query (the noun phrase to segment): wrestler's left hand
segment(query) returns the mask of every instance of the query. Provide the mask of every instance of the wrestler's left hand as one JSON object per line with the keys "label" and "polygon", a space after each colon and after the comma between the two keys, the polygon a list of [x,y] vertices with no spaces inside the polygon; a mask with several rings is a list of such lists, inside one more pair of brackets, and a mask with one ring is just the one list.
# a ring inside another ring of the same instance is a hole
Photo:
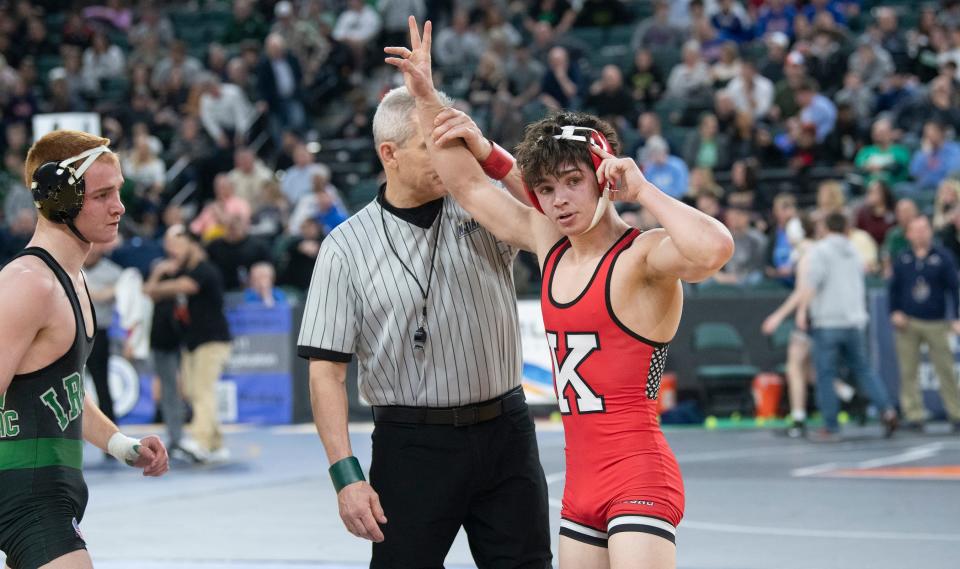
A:
{"label": "wrestler's left hand", "polygon": [[159,477],[169,470],[169,462],[167,450],[161,439],[155,435],[151,435],[140,439],[139,457],[132,464],[133,467],[143,469],[143,476]]}

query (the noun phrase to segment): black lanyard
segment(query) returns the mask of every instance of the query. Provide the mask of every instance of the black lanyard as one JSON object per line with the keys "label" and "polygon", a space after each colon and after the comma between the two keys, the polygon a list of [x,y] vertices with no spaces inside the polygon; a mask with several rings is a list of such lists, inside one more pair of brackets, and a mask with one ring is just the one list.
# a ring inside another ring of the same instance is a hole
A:
{"label": "black lanyard", "polygon": [[426,325],[427,313],[427,302],[432,282],[435,264],[434,262],[438,247],[440,230],[443,216],[443,208],[442,204],[436,222],[436,227],[434,233],[434,241],[430,261],[430,266],[426,288],[421,284],[413,272],[400,257],[390,237],[389,232],[386,227],[383,203],[379,204],[382,225],[387,242],[393,254],[404,269],[416,283],[422,295],[423,303],[420,320],[413,336],[415,349],[423,350],[427,339]]}

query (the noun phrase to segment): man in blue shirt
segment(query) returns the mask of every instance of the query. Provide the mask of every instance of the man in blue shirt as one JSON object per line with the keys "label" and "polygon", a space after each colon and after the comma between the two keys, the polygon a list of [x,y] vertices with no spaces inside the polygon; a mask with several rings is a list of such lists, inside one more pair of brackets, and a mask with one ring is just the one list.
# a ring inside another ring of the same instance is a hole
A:
{"label": "man in blue shirt", "polygon": [[688,193],[689,179],[689,170],[685,162],[677,156],[670,155],[667,143],[663,137],[656,135],[650,138],[640,152],[640,165],[646,178],[652,183],[658,186],[665,193],[676,199],[681,199]]}
{"label": "man in blue shirt", "polygon": [[946,140],[943,125],[936,121],[929,121],[924,124],[921,146],[914,154],[909,167],[910,173],[921,190],[934,190],[944,178],[960,169],[960,146],[955,142]]}
{"label": "man in blue shirt", "polygon": [[803,124],[813,124],[816,129],[816,142],[821,143],[834,130],[837,117],[837,109],[833,102],[819,92],[816,81],[808,78],[803,81],[795,94],[795,100],[800,110],[800,119]]}
{"label": "man in blue shirt", "polygon": [[792,220],[794,224],[800,223],[797,217],[796,199],[794,195],[784,192],[776,195],[773,201],[772,214],[772,223],[767,236],[767,251],[765,257],[765,274],[768,279],[775,279],[781,281],[786,287],[793,287],[796,258],[794,251],[794,246],[789,236],[788,225]]}
{"label": "man in blue shirt", "polygon": [[272,308],[278,305],[284,306],[287,302],[286,294],[282,290],[275,288],[276,274],[273,265],[268,262],[257,262],[250,268],[249,286],[244,292],[244,303]]}
{"label": "man in blue shirt", "polygon": [[738,13],[735,6],[733,0],[720,0],[716,10],[710,18],[710,23],[719,33],[719,37],[724,41],[733,41],[739,44],[748,41],[752,40],[752,30],[748,24],[749,20],[746,18],[746,14]]}
{"label": "man in blue shirt", "polygon": [[846,28],[846,17],[841,8],[842,2],[835,0],[813,0],[803,9],[803,14],[812,25],[815,22],[817,17],[821,12],[825,12],[829,13],[840,27]]}
{"label": "man in blue shirt", "polygon": [[792,40],[794,36],[794,23],[796,16],[796,10],[792,3],[788,3],[784,0],[769,0],[759,9],[757,21],[754,28],[756,38],[763,38],[769,33],[780,32],[785,34],[788,38]]}
{"label": "man in blue shirt", "polygon": [[939,381],[941,398],[955,432],[960,432],[960,395],[954,369],[954,356],[949,343],[949,332],[960,333],[960,321],[958,317],[958,280],[956,264],[948,251],[932,242],[932,231],[928,217],[919,216],[908,224],[906,236],[912,247],[896,257],[893,266],[893,275],[889,285],[889,302],[892,322],[895,328],[896,348],[901,374],[900,403],[907,425],[916,430],[922,430],[926,414],[920,389],[918,375],[921,345],[926,343],[930,359]]}

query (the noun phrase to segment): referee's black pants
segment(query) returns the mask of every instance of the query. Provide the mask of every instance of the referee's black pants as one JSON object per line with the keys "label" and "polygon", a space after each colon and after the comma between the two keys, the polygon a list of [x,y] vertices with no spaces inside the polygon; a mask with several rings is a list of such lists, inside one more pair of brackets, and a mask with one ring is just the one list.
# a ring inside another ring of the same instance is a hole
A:
{"label": "referee's black pants", "polygon": [[377,422],[374,429],[370,482],[379,497],[388,522],[381,526],[385,541],[374,544],[370,569],[440,569],[460,527],[464,527],[474,559],[479,569],[549,569],[551,565],[547,488],[539,456],[534,426],[528,408],[524,405],[488,421],[464,427]]}

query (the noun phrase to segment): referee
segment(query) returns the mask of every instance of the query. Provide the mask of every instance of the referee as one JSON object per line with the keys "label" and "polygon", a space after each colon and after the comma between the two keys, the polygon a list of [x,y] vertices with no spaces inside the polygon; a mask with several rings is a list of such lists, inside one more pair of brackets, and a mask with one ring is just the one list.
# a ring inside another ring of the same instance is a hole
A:
{"label": "referee", "polygon": [[[440,568],[461,525],[465,530],[478,568],[547,568],[551,566],[547,495],[534,429],[520,385],[521,357],[512,267],[517,250],[495,239],[450,198],[433,168],[417,124],[414,100],[402,86],[389,92],[379,104],[373,123],[374,139],[387,179],[376,200],[338,227],[323,242],[308,293],[298,344],[299,355],[310,360],[311,401],[316,425],[331,465],[330,474],[337,492],[341,519],[352,534],[373,541],[371,568]],[[369,484],[351,451],[347,418],[346,367],[354,355],[358,358],[360,394],[372,405],[375,424]],[[468,118],[459,117],[475,135],[466,139],[489,173],[503,179],[504,169]]]}

